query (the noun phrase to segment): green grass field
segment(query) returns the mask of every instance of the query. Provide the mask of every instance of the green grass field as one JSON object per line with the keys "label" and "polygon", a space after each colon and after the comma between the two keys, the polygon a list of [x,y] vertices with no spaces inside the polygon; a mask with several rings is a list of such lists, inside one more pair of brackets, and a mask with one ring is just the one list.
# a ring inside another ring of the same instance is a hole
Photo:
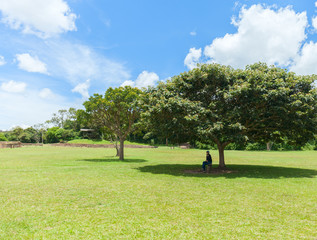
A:
{"label": "green grass field", "polygon": [[[223,174],[185,173],[189,170],[198,171],[206,153],[201,150],[186,150],[165,148],[149,149],[125,149],[126,159],[123,163],[113,157],[115,149],[45,147],[28,147],[16,149],[0,149],[0,239],[275,239],[317,239],[317,152],[256,152],[226,151],[226,163],[233,173]],[[217,151],[212,151],[213,160],[217,163]]]}
{"label": "green grass field", "polygon": [[[110,141],[106,140],[99,140],[83,139],[76,139],[74,140],[68,141],[68,143],[81,144],[113,144]],[[149,145],[147,144],[134,142],[126,141],[123,143],[126,145]],[[118,143],[119,145],[119,142]]]}

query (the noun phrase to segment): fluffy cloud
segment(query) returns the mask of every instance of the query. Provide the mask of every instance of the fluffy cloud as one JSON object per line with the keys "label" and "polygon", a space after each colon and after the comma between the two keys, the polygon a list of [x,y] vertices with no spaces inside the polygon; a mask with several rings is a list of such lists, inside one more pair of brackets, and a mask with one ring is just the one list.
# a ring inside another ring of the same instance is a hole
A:
{"label": "fluffy cloud", "polygon": [[4,65],[5,63],[6,65],[6,62],[3,56],[0,55],[0,66]]}
{"label": "fluffy cloud", "polygon": [[75,22],[76,16],[74,13],[72,13],[68,5],[65,1],[61,0],[52,0],[48,1],[38,0],[0,0],[0,10],[2,13],[2,22],[8,24],[11,28],[16,29],[22,29],[23,33],[34,34],[42,38],[46,38],[54,36],[64,32],[76,30]]}
{"label": "fluffy cloud", "polygon": [[245,65],[260,61],[267,62],[268,64],[289,65],[294,57],[296,57],[300,49],[301,45],[306,38],[305,30],[308,25],[306,13],[297,13],[290,7],[276,9],[269,7],[265,8],[262,4],[254,5],[247,9],[243,7],[239,15],[238,19],[233,19],[232,22],[237,28],[237,33],[233,34],[226,34],[224,37],[215,39],[212,44],[206,47],[204,51],[205,56],[209,57],[213,61],[223,64],[235,67],[244,67]]}
{"label": "fluffy cloud", "polygon": [[137,78],[135,84],[136,82],[136,87],[142,88],[143,87],[153,86],[159,81],[159,77],[156,73],[152,72],[143,71]]}
{"label": "fluffy cloud", "polygon": [[33,57],[26,53],[24,54],[17,54],[16,57],[19,63],[18,64],[19,68],[26,71],[31,72],[36,72],[46,74],[48,74],[46,66],[46,64],[40,61],[37,56]]}
{"label": "fluffy cloud", "polygon": [[48,88],[46,88],[42,89],[39,93],[39,96],[44,99],[53,99],[55,98],[55,94]]}
{"label": "fluffy cloud", "polygon": [[134,87],[135,86],[135,82],[130,80],[126,80],[128,81],[124,81],[121,85],[121,87],[129,86]]}
{"label": "fluffy cloud", "polygon": [[199,62],[200,57],[201,59],[202,53],[202,49],[190,48],[189,52],[186,57],[184,61],[184,65],[191,70],[192,69],[196,67]]}
{"label": "fluffy cloud", "polygon": [[72,90],[72,92],[76,92],[82,95],[83,98],[89,98],[89,95],[88,90],[90,86],[90,81],[89,79],[87,80],[83,83],[81,83],[76,86]]}
{"label": "fluffy cloud", "polygon": [[1,86],[1,90],[2,90],[9,93],[20,93],[24,92],[26,87],[26,83],[22,82],[18,82],[11,80],[10,81],[2,83]]}
{"label": "fluffy cloud", "polygon": [[290,68],[290,70],[297,73],[298,74],[308,75],[309,74],[317,74],[317,68],[316,70],[317,62],[317,43],[311,42],[307,43],[303,46],[303,47],[300,55],[296,57],[293,64]]}
{"label": "fluffy cloud", "polygon": [[130,86],[140,88],[151,86],[153,86],[159,81],[159,77],[156,73],[152,72],[143,71],[137,78],[135,82],[130,80],[124,82],[121,86]]}
{"label": "fluffy cloud", "polygon": [[312,24],[316,31],[317,29],[317,17],[313,17],[312,20]]}

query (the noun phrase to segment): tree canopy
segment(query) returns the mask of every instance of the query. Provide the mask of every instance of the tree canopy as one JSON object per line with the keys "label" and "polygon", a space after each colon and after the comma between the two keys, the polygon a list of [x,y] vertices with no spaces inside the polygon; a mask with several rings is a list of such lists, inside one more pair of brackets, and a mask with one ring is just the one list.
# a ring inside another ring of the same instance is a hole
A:
{"label": "tree canopy", "polygon": [[[245,141],[252,139],[258,141],[279,141],[287,139],[291,143],[303,144],[316,135],[317,123],[316,115],[317,109],[316,105],[317,101],[316,89],[312,86],[315,76],[298,76],[283,69],[259,63],[247,67],[243,70],[217,64],[207,64],[201,65],[197,68],[174,77],[165,84],[161,84],[156,88],[149,91],[151,96],[147,102],[148,110],[146,116],[152,129],[160,127],[161,134],[183,133],[182,140],[193,139],[198,139],[203,142],[213,142],[217,145],[219,153],[219,167],[225,167],[224,150],[229,143]],[[166,127],[165,131],[161,130]]]}
{"label": "tree canopy", "polygon": [[141,97],[142,91],[136,88],[125,86],[127,87],[110,88],[106,91],[104,95],[95,94],[89,98],[89,100],[84,103],[87,112],[90,116],[90,120],[100,127],[105,128],[107,132],[113,135],[120,141],[119,156],[120,160],[124,160],[124,142],[129,134],[134,130],[136,121],[140,114],[140,109],[139,98]]}

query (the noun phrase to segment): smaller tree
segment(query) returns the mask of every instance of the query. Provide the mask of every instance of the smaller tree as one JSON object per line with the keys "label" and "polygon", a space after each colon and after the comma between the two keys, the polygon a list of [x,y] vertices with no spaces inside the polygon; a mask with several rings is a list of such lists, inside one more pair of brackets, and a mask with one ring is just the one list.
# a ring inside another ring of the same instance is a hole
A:
{"label": "smaller tree", "polygon": [[105,128],[108,135],[115,139],[119,139],[120,144],[119,151],[119,156],[120,160],[124,160],[124,142],[129,134],[133,131],[135,127],[135,123],[140,114],[141,109],[140,106],[139,101],[142,91],[136,88],[132,88],[129,86],[124,87],[114,88],[109,88],[106,92],[104,96],[99,94],[95,94],[91,97],[84,104],[86,110],[90,117],[90,120],[101,128]]}
{"label": "smaller tree", "polygon": [[77,120],[78,116],[78,110],[77,110],[74,108],[69,108],[68,110],[64,109],[58,110],[58,112],[53,114],[52,118],[46,122],[52,124],[60,128],[68,129],[72,129],[76,131],[78,131],[80,128],[80,124]]}

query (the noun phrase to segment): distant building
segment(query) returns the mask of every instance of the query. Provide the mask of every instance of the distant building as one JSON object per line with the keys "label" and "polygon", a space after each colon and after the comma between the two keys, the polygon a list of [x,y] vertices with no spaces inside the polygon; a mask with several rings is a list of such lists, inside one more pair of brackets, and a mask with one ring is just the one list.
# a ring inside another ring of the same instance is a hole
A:
{"label": "distant building", "polygon": [[82,133],[83,137],[84,138],[91,138],[92,137],[95,130],[93,129],[80,129],[80,130],[83,134]]}

